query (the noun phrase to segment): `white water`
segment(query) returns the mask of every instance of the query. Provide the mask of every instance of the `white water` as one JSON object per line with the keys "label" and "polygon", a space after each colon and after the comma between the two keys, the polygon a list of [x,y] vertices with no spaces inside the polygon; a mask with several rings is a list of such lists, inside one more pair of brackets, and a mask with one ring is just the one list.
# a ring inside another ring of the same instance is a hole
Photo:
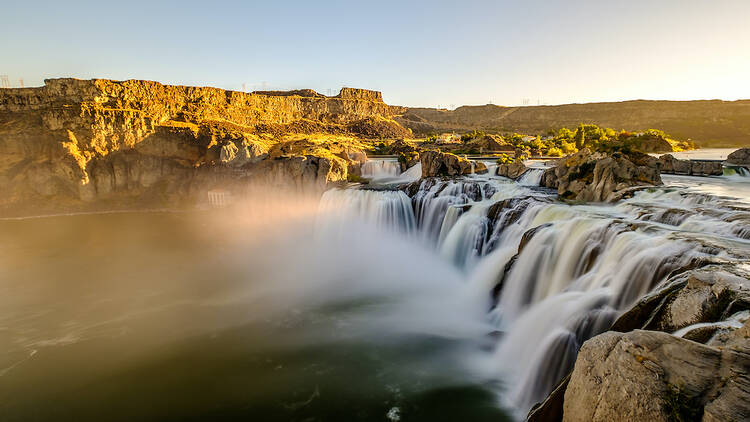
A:
{"label": "white water", "polygon": [[396,159],[379,159],[377,160],[369,159],[362,165],[361,172],[363,177],[375,180],[385,178],[392,178],[400,175],[401,173],[400,165]]}
{"label": "white water", "polygon": [[733,328],[741,328],[746,321],[750,318],[750,311],[741,311],[732,315],[724,321],[715,322],[699,323],[688,326],[674,332],[673,335],[679,337],[683,337],[690,332],[696,329],[708,327],[714,327],[718,329]]}
{"label": "white water", "polygon": [[405,171],[401,173],[400,164],[396,159],[387,158],[389,159],[368,159],[362,166],[361,170],[362,176],[374,184],[396,184],[409,183],[418,180],[421,176],[421,163],[416,164]]}
{"label": "white water", "polygon": [[529,186],[539,186],[541,181],[542,176],[544,172],[544,169],[536,168],[531,168],[519,178],[517,182],[522,185]]}
{"label": "white water", "polygon": [[[750,199],[750,184],[730,178],[664,177],[667,187],[641,192],[617,205],[568,205],[551,201],[552,194],[536,188],[542,170],[535,169],[516,183],[498,177],[477,175],[449,181],[424,180],[411,200],[414,223],[407,232],[415,233],[423,248],[433,251],[465,274],[465,281],[477,296],[477,306],[491,307],[486,319],[503,334],[492,352],[477,360],[476,365],[507,387],[500,395],[503,404],[515,409],[521,419],[533,404],[543,399],[561,378],[571,370],[578,349],[585,340],[606,330],[618,315],[665,280],[671,271],[686,266],[691,259],[718,253],[723,258],[741,264],[750,254],[750,209],[742,206]],[[360,196],[382,196],[380,192],[356,193],[345,190],[337,200],[344,205],[354,197],[360,205],[356,208],[365,215],[383,216],[378,202]],[[408,210],[400,193],[394,193],[389,199],[398,203],[399,214],[390,224],[401,228]],[[523,235],[536,228],[521,252],[517,254]],[[499,210],[492,208],[503,200],[507,207]],[[509,271],[505,271],[512,258],[513,263]],[[389,225],[383,219],[379,217],[380,224]]]}

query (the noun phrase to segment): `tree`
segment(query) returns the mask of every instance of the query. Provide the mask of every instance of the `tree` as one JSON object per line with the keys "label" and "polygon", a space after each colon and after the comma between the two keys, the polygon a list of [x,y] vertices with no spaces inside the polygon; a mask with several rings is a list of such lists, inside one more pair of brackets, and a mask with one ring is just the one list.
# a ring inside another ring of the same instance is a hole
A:
{"label": "tree", "polygon": [[585,140],[585,128],[582,122],[577,129],[573,138],[575,142],[576,148],[580,150],[580,149],[584,148]]}

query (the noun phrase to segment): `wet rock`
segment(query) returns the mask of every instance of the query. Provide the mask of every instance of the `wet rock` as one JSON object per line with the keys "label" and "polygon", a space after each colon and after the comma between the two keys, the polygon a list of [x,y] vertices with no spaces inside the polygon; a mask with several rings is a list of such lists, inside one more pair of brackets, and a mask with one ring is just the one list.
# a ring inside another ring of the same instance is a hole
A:
{"label": "wet rock", "polygon": [[522,161],[518,161],[508,164],[500,164],[497,166],[496,173],[499,176],[506,177],[515,180],[519,178],[528,170]]}
{"label": "wet rock", "polygon": [[620,153],[615,153],[608,155],[601,153],[592,153],[586,148],[577,153],[557,161],[556,166],[545,171],[542,178],[542,186],[556,188],[562,198],[580,201],[593,202],[613,202],[633,193],[634,188],[638,189],[642,187],[661,185],[662,181],[660,177],[656,159],[645,154],[639,153],[631,153],[627,155]]}
{"label": "wet rock", "polygon": [[658,161],[659,169],[662,174],[675,174],[682,175],[705,176],[719,176],[723,174],[723,165],[719,162],[694,160],[681,160],[677,159],[670,154],[666,154],[659,157]]}
{"label": "wet rock", "polygon": [[570,375],[566,376],[548,396],[543,402],[539,403],[532,408],[527,416],[527,422],[546,422],[561,421],[563,418],[564,395],[570,380]]}
{"label": "wet rock", "polygon": [[704,161],[691,161],[691,175],[696,176],[719,176],[723,175],[723,167],[722,163],[718,162]]}
{"label": "wet rock", "polygon": [[699,323],[722,321],[737,312],[750,309],[750,281],[745,274],[736,274],[738,270],[717,265],[709,265],[702,268],[684,272],[671,277],[663,287],[639,300],[632,308],[621,316],[613,325],[612,330],[624,332],[639,328],[671,332]]}
{"label": "wet rock", "polygon": [[453,154],[436,151],[423,151],[420,155],[420,159],[422,166],[422,177],[451,176],[465,175],[475,173],[482,173],[487,171],[486,166],[480,162],[473,163],[466,159],[457,156]]}
{"label": "wet rock", "polygon": [[681,160],[677,159],[670,154],[666,154],[659,157],[660,172],[663,173],[683,175],[691,175],[691,164],[689,160]]}
{"label": "wet rock", "polygon": [[728,155],[726,162],[730,164],[743,166],[750,167],[750,148],[742,148],[735,151]]}

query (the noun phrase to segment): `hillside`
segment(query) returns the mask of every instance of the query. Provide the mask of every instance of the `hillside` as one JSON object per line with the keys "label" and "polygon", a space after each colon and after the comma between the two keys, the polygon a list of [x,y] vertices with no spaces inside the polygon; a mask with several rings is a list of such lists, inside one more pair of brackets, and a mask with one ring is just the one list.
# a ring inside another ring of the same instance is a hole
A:
{"label": "hillside", "polygon": [[423,108],[410,108],[396,120],[416,133],[423,134],[450,131],[482,130],[492,132],[546,133],[550,129],[576,126],[580,123],[589,123],[604,127],[634,131],[657,128],[679,139],[690,139],[703,147],[737,147],[750,145],[750,100],[730,101],[651,101],[640,100],[634,101],[543,106],[505,107],[492,105],[460,107],[454,110]]}

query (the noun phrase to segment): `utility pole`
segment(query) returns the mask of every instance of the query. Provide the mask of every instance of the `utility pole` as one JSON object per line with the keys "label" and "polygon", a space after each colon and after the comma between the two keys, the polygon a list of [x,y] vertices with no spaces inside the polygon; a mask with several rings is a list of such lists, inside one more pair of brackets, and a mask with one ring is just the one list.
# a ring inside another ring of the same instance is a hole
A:
{"label": "utility pole", "polygon": [[3,88],[10,88],[10,84],[9,82],[8,75],[0,75],[0,87]]}

